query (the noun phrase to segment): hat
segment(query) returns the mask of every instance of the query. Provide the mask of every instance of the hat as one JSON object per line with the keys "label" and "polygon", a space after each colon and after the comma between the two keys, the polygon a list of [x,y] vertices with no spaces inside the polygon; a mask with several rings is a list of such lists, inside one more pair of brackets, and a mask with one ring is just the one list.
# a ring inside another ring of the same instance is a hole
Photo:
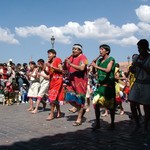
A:
{"label": "hat", "polygon": [[73,49],[76,48],[80,49],[82,52],[83,48],[81,44],[74,44],[73,47]]}
{"label": "hat", "polygon": [[12,59],[9,59],[9,61],[12,61]]}

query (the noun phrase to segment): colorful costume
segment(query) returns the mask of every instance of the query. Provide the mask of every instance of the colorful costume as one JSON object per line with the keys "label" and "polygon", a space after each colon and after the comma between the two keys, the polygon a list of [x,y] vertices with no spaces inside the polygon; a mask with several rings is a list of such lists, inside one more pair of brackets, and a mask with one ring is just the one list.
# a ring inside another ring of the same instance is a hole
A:
{"label": "colorful costume", "polygon": [[97,71],[98,73],[98,85],[96,91],[94,93],[93,104],[100,104],[100,106],[113,109],[115,106],[115,79],[114,75],[115,69],[115,62],[114,58],[110,57],[107,59],[106,59],[103,63],[101,59],[98,60],[97,64],[99,67],[106,68],[110,61],[114,61],[114,65],[112,66],[112,70],[108,73],[105,72],[98,69]]}
{"label": "colorful costume", "polygon": [[[52,68],[48,69],[50,70],[50,80],[49,89],[48,91],[50,103],[53,103],[55,100],[55,102],[59,102],[59,104],[63,104],[64,98],[64,94],[63,81],[63,77],[61,72],[56,71]],[[52,66],[58,68],[59,64],[62,64],[62,60],[60,58],[56,57],[56,59],[55,57],[52,63]]]}
{"label": "colorful costume", "polygon": [[[74,102],[78,104],[79,105],[84,106],[85,102],[85,97],[87,89],[87,84],[88,80],[87,75],[87,70],[85,66],[85,70],[81,71],[77,70],[72,67],[68,65],[67,68],[69,75],[68,73],[68,78],[69,82],[67,88],[66,98],[65,98],[67,102]],[[83,64],[87,65],[88,63],[88,61],[85,55],[82,54],[76,57],[72,57],[72,56],[69,58],[71,63],[75,64],[73,65],[81,66],[79,65]]]}

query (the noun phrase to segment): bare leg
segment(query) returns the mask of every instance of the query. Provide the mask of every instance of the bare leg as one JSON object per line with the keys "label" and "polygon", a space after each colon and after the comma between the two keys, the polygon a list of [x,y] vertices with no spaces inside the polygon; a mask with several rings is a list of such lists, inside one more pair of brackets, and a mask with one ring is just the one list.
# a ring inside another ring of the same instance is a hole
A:
{"label": "bare leg", "polygon": [[82,118],[86,110],[80,106],[77,106],[78,111],[78,115],[76,120],[73,124],[73,126],[78,126],[82,124]]}
{"label": "bare leg", "polygon": [[73,126],[77,126],[82,124],[82,118],[85,112],[85,109],[81,107],[82,106],[75,104],[77,103],[71,103],[71,104],[75,109],[76,107],[77,112],[78,110],[78,115],[76,120],[73,124]]}
{"label": "bare leg", "polygon": [[85,99],[87,99],[87,105],[86,112],[89,112],[90,110],[90,98],[89,97]]}
{"label": "bare leg", "polygon": [[9,99],[7,97],[6,102],[6,106],[10,105],[9,104]]}
{"label": "bare leg", "polygon": [[33,102],[32,98],[29,98],[29,101],[30,107],[26,110],[31,111],[33,110]]}
{"label": "bare leg", "polygon": [[58,104],[56,104],[57,114],[57,118],[60,118],[61,116],[60,105]]}
{"label": "bare leg", "polygon": [[122,104],[122,102],[120,102],[119,106],[120,104],[120,111],[121,109],[120,114],[121,115],[125,114],[124,113],[124,110]]}
{"label": "bare leg", "polygon": [[51,111],[49,116],[48,116],[46,120],[49,121],[53,119],[54,119],[54,115],[55,105],[54,103],[51,103]]}
{"label": "bare leg", "polygon": [[78,108],[78,114],[76,122],[77,122],[81,123],[82,121],[83,113],[83,109],[80,105]]}
{"label": "bare leg", "polygon": [[96,119],[94,128],[92,129],[99,129],[100,127],[100,107],[97,103],[95,106],[95,115]]}
{"label": "bare leg", "polygon": [[110,114],[111,120],[110,129],[114,129],[115,127],[114,121],[115,119],[115,109],[110,109]]}
{"label": "bare leg", "polygon": [[4,106],[6,102],[6,99],[4,99],[3,104]]}
{"label": "bare leg", "polygon": [[138,116],[141,117],[142,115],[141,111],[140,106],[138,103],[137,106]]}
{"label": "bare leg", "polygon": [[35,108],[32,112],[32,114],[33,114],[37,113],[38,109],[39,106],[41,101],[38,99],[36,103],[36,107]]}
{"label": "bare leg", "polygon": [[136,129],[140,128],[139,118],[137,112],[137,106],[138,104],[134,102],[130,102],[130,106],[133,118],[135,120],[136,126],[135,130],[138,130]]}
{"label": "bare leg", "polygon": [[41,102],[43,105],[43,110],[45,110],[46,106],[46,102],[43,100],[41,100]]}

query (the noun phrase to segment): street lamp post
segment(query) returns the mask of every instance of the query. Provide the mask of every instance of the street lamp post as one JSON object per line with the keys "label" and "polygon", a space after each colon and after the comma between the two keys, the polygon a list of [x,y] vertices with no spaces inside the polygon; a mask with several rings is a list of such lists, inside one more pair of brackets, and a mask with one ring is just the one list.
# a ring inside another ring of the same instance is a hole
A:
{"label": "street lamp post", "polygon": [[127,57],[128,63],[128,67],[130,63],[130,56]]}
{"label": "street lamp post", "polygon": [[52,35],[51,40],[52,49],[54,49],[55,37],[53,36]]}

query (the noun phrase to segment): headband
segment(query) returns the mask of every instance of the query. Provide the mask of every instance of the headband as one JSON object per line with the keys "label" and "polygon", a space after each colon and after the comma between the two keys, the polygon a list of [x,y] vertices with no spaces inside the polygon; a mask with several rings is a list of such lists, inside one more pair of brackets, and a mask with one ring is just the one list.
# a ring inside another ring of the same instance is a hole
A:
{"label": "headband", "polygon": [[80,49],[82,52],[82,47],[78,45],[74,45],[73,48],[73,49],[76,48]]}

